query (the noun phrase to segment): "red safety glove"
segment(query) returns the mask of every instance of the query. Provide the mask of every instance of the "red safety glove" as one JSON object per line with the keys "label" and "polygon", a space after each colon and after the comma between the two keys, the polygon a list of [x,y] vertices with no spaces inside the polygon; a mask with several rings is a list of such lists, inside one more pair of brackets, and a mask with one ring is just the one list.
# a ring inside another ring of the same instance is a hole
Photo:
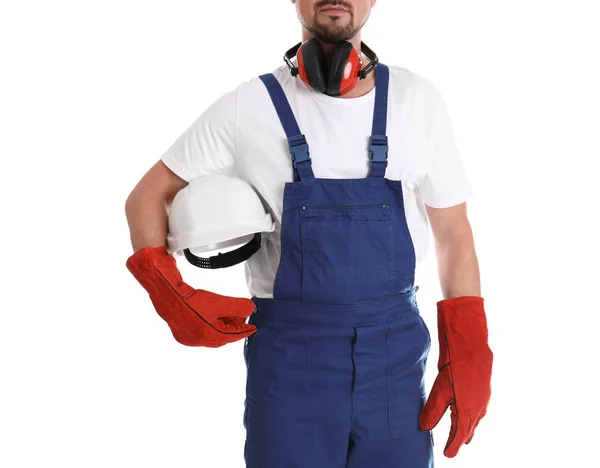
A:
{"label": "red safety glove", "polygon": [[431,430],[437,425],[449,406],[451,413],[451,428],[449,438],[444,450],[444,455],[450,458],[455,457],[463,443],[469,443],[479,422],[486,414],[491,392],[491,377],[493,354],[488,345],[488,331],[483,298],[476,296],[462,296],[443,300],[437,303],[439,345],[440,349],[438,367],[439,372],[426,404],[421,413],[419,422],[422,430]]}
{"label": "red safety glove", "polygon": [[176,265],[176,259],[163,247],[146,246],[129,257],[126,263],[128,269],[146,290],[157,312],[167,323],[177,341],[186,346],[218,347],[244,338],[256,332],[256,326],[245,323],[245,319],[255,311],[255,305],[250,299],[229,297],[193,288],[184,282]]}

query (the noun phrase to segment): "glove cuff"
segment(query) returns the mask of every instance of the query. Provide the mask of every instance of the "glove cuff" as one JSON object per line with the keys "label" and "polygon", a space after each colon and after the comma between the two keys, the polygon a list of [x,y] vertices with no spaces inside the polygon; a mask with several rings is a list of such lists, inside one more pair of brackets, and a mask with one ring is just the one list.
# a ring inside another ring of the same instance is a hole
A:
{"label": "glove cuff", "polygon": [[165,246],[146,246],[139,250],[129,257],[126,263],[127,268],[138,281],[151,295],[157,291],[162,291],[167,286],[181,296],[188,294],[194,290],[183,281],[181,274],[177,267],[176,261],[173,255],[169,254]]}
{"label": "glove cuff", "polygon": [[438,314],[441,314],[447,317],[458,314],[465,313],[464,311],[472,311],[470,313],[484,313],[484,298],[479,296],[460,296],[446,299],[437,302]]}
{"label": "glove cuff", "polygon": [[145,262],[152,258],[161,257],[169,257],[171,256],[168,252],[165,246],[145,246],[134,253],[127,259],[127,264],[140,264],[140,262]]}
{"label": "glove cuff", "polygon": [[488,329],[483,297],[477,296],[460,296],[442,300],[437,303],[438,321],[438,328],[440,343],[440,357],[439,366],[443,366],[452,360],[453,348],[455,353],[459,349],[461,353],[479,353],[491,354],[488,344]]}

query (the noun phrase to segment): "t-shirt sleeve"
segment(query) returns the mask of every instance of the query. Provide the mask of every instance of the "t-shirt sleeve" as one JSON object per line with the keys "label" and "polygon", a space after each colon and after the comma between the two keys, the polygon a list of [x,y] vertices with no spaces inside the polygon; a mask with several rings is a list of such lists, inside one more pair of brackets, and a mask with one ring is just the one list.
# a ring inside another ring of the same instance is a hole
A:
{"label": "t-shirt sleeve", "polygon": [[435,208],[446,208],[462,203],[474,195],[473,189],[467,174],[456,143],[451,120],[446,103],[437,89],[431,83],[427,83],[427,96],[426,100],[428,127],[427,137],[430,150],[430,163],[427,172],[418,187],[421,198],[424,203]]}
{"label": "t-shirt sleeve", "polygon": [[233,90],[222,96],[204,111],[174,142],[160,158],[165,165],[181,178],[188,182],[202,176],[225,172],[233,167],[236,157],[236,136],[237,90]]}

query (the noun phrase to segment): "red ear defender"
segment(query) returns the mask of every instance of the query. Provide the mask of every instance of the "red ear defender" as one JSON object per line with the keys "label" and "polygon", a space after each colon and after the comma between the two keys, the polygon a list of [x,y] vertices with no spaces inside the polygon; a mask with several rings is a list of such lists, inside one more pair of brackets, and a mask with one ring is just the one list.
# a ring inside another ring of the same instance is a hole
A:
{"label": "red ear defender", "polygon": [[336,83],[339,83],[339,95],[343,95],[350,91],[356,86],[359,76],[359,72],[362,67],[362,61],[359,55],[353,47],[352,47],[348,58],[344,65],[340,66],[339,70],[340,76]]}
{"label": "red ear defender", "polygon": [[[376,54],[361,41],[361,50],[372,61],[362,70],[362,61],[359,54],[350,42],[346,41],[340,44],[328,63],[324,62],[323,51],[320,43],[317,39],[313,38],[303,43],[299,43],[285,53],[284,60],[290,69],[292,76],[300,76],[301,80],[310,87],[318,91],[331,96],[339,96],[347,93],[355,87],[359,79],[364,79],[369,72],[373,70],[378,62]],[[290,61],[295,55],[297,62],[297,67]]]}
{"label": "red ear defender", "polygon": [[307,75],[307,70],[304,61],[304,55],[301,48],[296,55],[297,61],[297,72],[302,81],[307,84],[307,85],[316,88],[320,91],[324,93],[326,90],[325,84],[323,78],[322,85],[318,87],[316,83],[311,86],[311,81]]}

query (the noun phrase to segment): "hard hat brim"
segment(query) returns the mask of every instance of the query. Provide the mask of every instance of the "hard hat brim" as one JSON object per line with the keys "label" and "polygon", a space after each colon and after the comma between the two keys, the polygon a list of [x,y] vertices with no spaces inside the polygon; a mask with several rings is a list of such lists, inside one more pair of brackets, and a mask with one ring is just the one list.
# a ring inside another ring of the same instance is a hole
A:
{"label": "hard hat brim", "polygon": [[198,253],[230,247],[241,244],[248,236],[253,235],[258,232],[273,232],[275,228],[275,224],[272,220],[271,216],[268,212],[261,220],[251,219],[242,224],[237,225],[233,230],[230,225],[225,227],[217,226],[202,226],[202,231],[189,232],[174,238],[168,233],[167,240],[167,249],[169,253],[179,256],[183,256],[183,249],[193,249],[193,253]]}

